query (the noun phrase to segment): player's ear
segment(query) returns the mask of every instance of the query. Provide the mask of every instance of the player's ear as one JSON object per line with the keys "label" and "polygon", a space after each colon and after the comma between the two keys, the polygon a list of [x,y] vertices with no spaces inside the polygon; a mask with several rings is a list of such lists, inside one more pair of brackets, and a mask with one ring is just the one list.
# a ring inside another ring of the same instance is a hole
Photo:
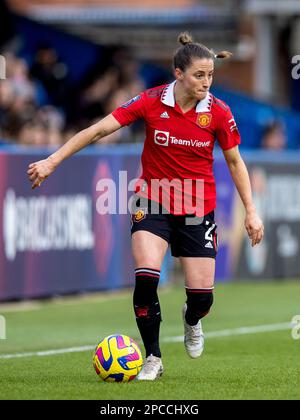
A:
{"label": "player's ear", "polygon": [[175,69],[174,73],[177,80],[182,80],[183,78],[183,74],[182,70],[178,69],[180,68],[175,68]]}

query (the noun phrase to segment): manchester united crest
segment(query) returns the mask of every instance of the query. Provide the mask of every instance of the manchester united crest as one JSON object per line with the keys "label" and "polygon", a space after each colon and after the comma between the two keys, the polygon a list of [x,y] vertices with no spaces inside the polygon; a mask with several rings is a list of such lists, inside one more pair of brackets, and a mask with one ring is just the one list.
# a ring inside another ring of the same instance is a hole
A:
{"label": "manchester united crest", "polygon": [[200,127],[202,128],[206,128],[210,126],[212,118],[212,115],[208,113],[204,113],[206,114],[199,114],[197,118],[197,122]]}
{"label": "manchester united crest", "polygon": [[135,222],[139,222],[145,218],[146,216],[146,211],[142,209],[139,209],[139,210],[135,212],[134,217],[133,217]]}

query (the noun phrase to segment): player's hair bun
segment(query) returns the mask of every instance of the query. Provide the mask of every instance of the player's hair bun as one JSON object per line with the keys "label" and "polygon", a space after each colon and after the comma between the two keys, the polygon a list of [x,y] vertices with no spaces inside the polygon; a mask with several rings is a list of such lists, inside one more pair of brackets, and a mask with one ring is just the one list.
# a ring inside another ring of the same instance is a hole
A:
{"label": "player's hair bun", "polygon": [[177,50],[174,55],[173,59],[174,69],[178,68],[182,71],[185,71],[187,67],[189,67],[194,59],[209,59],[213,60],[220,59],[226,59],[232,56],[232,52],[222,50],[222,51],[216,53],[211,49],[204,45],[194,41],[191,35],[187,32],[183,32],[178,35],[178,40],[182,45]]}
{"label": "player's hair bun", "polygon": [[182,32],[178,37],[178,42],[182,44],[183,45],[185,45],[193,43],[193,39],[191,35],[190,34],[186,32]]}

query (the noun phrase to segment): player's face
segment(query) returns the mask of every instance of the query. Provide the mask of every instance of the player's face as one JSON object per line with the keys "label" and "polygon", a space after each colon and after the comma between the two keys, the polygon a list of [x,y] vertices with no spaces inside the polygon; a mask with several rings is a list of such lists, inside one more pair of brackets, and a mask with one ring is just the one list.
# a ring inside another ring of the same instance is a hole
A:
{"label": "player's face", "polygon": [[182,84],[185,90],[187,95],[196,99],[199,101],[205,98],[210,87],[212,83],[214,70],[214,63],[212,59],[200,59],[194,58],[190,66],[186,68],[184,72],[179,69],[175,70],[176,77]]}

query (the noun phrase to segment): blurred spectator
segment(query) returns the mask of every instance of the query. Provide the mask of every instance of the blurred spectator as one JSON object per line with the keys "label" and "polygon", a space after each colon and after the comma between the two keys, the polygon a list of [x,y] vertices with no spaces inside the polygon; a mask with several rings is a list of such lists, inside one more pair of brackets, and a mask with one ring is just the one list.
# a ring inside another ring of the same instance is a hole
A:
{"label": "blurred spectator", "polygon": [[89,119],[93,119],[99,117],[99,115],[105,115],[105,105],[111,93],[118,89],[118,71],[114,68],[108,68],[102,75],[97,77],[80,95],[80,99],[79,103],[81,116],[83,116]]}
{"label": "blurred spectator", "polygon": [[33,83],[30,79],[27,66],[25,61],[10,54],[5,55],[7,67],[7,79],[0,82],[0,111],[1,135],[12,141],[16,140],[20,128],[26,120],[34,115],[35,103],[35,88]]}
{"label": "blurred spectator", "polygon": [[65,123],[63,114],[56,108],[52,106],[48,105],[48,106],[41,107],[36,113],[36,118],[48,128],[52,130],[62,131],[64,127]]}
{"label": "blurred spectator", "polygon": [[42,146],[47,144],[47,130],[45,126],[40,123],[36,121],[27,121],[20,130],[19,135],[19,142],[21,145],[25,145]]}
{"label": "blurred spectator", "polygon": [[110,96],[107,100],[105,106],[104,114],[106,115],[110,113],[122,104],[123,104],[130,100],[133,96],[130,96],[130,92],[124,88],[118,88],[118,89],[112,92]]}
{"label": "blurred spectator", "polygon": [[274,121],[267,126],[263,134],[261,144],[262,148],[268,150],[282,150],[286,148],[287,142],[287,138],[284,127],[282,123],[278,121]]}
{"label": "blurred spectator", "polygon": [[[71,90],[68,86],[68,69],[58,58],[56,51],[47,45],[41,45],[37,50],[31,70],[25,60],[9,52],[5,54],[7,66],[7,79],[0,82],[0,137],[7,140],[30,146],[58,146],[68,140],[80,130],[92,124],[145,89],[144,81],[139,77],[137,64],[130,56],[126,49],[122,48],[115,52],[106,67],[101,70],[100,74],[96,74],[84,88]],[[101,140],[98,144],[139,141],[143,139],[141,132],[142,128],[140,124],[136,123],[132,127],[119,130],[107,138]]]}
{"label": "blurred spectator", "polygon": [[39,46],[34,58],[34,62],[31,71],[33,77],[41,82],[46,90],[51,104],[58,106],[63,106],[67,102],[69,88],[68,87],[68,69],[65,63],[59,60],[57,53],[51,46],[45,44]]}

